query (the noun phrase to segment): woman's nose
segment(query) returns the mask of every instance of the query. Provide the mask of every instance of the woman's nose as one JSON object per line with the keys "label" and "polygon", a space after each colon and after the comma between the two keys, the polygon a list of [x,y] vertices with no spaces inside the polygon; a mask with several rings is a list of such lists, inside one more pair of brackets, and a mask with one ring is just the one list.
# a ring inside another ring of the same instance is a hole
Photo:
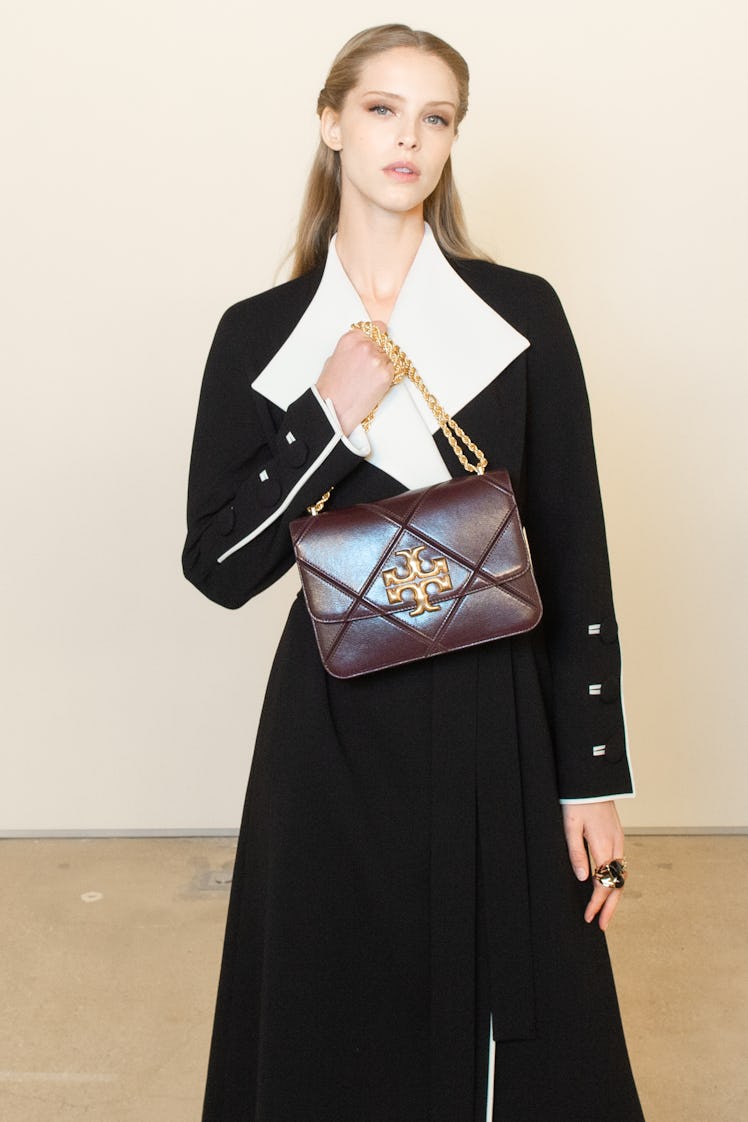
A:
{"label": "woman's nose", "polygon": [[403,132],[398,142],[399,146],[404,148],[413,149],[417,147],[419,142],[416,129],[410,129]]}

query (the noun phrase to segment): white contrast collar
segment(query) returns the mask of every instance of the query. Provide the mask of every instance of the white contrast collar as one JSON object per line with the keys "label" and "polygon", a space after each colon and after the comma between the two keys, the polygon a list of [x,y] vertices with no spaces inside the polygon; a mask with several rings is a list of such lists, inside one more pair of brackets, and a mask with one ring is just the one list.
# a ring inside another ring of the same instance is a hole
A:
{"label": "white contrast collar", "polygon": [[[440,250],[427,224],[423,240],[401,289],[387,329],[391,336],[411,359],[425,383],[450,415],[455,415],[530,346],[527,340],[482,300],[455,272]],[[315,382],[339,338],[356,322],[370,317],[338,258],[333,237],[319,288],[290,336],[253,383],[255,389],[284,410]],[[368,434],[371,447],[367,460],[400,481],[407,488],[418,488],[450,477],[432,437],[439,427],[417,390],[406,380],[391,390],[380,405]]]}

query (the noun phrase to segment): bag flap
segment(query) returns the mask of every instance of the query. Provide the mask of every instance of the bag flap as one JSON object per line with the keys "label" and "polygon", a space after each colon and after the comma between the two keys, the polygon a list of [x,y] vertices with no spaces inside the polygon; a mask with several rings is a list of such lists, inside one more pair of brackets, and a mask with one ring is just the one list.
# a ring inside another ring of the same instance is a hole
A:
{"label": "bag flap", "polygon": [[291,532],[308,609],[315,622],[335,624],[374,616],[404,614],[428,627],[431,620],[435,626],[442,607],[460,597],[504,589],[530,570],[530,560],[508,474],[500,470],[479,476],[465,476],[377,502],[326,512],[291,522]]}

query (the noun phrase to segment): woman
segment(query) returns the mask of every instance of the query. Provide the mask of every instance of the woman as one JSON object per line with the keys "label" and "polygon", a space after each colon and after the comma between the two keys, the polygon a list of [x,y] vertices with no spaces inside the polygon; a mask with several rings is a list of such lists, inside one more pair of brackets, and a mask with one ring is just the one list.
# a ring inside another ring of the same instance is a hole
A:
{"label": "woman", "polygon": [[[293,565],[288,525],[333,486],[329,506],[345,507],[449,478],[463,471],[439,431],[433,435],[405,382],[390,390],[393,369],[371,341],[348,326],[358,320],[377,320],[414,361],[429,388],[485,452],[490,466],[509,469],[528,534],[544,607],[543,625],[529,634],[342,682],[325,674],[301,594],[292,605],[268,684],[238,843],[203,1117],[204,1122],[433,1122],[634,1122],[642,1117],[629,1066],[603,934],[621,893],[590,879],[590,869],[622,856],[623,836],[612,798],[632,794],[618,684],[620,663],[586,394],[576,350],[556,296],[545,282],[483,260],[468,242],[451,174],[450,151],[467,106],[467,67],[455,50],[429,34],[390,24],[363,32],[342,48],[319,98],[321,140],[300,223],[293,280],[228,309],[217,330],[202,388],[191,466],[184,572],[208,598],[236,609]],[[367,435],[359,423],[381,402]]]}

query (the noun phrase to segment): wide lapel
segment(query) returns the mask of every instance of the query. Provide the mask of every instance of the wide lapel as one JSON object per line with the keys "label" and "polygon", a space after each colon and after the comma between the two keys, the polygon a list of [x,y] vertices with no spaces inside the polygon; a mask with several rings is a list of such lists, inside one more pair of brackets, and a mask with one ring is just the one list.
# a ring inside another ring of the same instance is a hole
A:
{"label": "wide lapel", "polygon": [[[388,327],[391,336],[411,358],[427,386],[451,416],[455,414],[501,373],[530,343],[493,310],[457,275],[438,247],[427,225],[423,240],[401,290]],[[341,335],[355,322],[369,316],[340,262],[332,239],[321,283],[295,330],[253,383],[255,389],[284,409],[314,383]],[[392,388],[380,405],[368,434],[372,450],[366,460],[411,489],[450,479],[453,465],[447,466],[433,437],[439,426],[415,387],[407,380]]]}
{"label": "wide lapel", "polygon": [[353,286],[344,271],[335,250],[333,240],[330,246],[322,278],[312,299],[294,329],[252,384],[255,389],[284,410],[318,379],[325,362],[333,351],[338,340],[350,327],[353,322],[368,318],[366,310]]}
{"label": "wide lapel", "polygon": [[[390,334],[409,356],[429,389],[452,417],[484,389],[525,350],[530,346],[529,341],[478,296],[453,269],[440,250],[427,225],[422,245],[401,289],[389,326]],[[439,426],[417,390],[408,382],[409,389],[430,432],[435,433]]]}

